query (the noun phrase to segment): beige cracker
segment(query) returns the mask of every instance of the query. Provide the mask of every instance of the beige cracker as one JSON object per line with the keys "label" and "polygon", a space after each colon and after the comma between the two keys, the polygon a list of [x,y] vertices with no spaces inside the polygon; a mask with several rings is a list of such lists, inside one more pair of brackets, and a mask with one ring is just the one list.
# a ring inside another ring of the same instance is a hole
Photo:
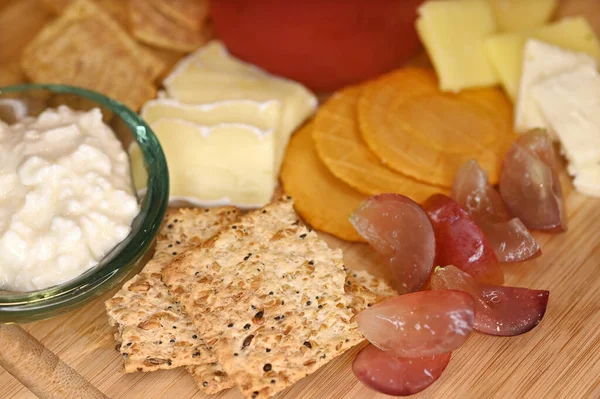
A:
{"label": "beige cracker", "polygon": [[166,369],[180,366],[215,362],[214,356],[206,350],[192,323],[182,311],[180,306],[170,294],[161,280],[160,273],[163,267],[173,260],[181,252],[211,237],[238,217],[238,210],[232,207],[209,209],[169,209],[156,242],[156,249],[153,259],[149,261],[140,274],[129,280],[114,297],[105,303],[111,325],[119,324],[120,351],[123,357],[124,367],[126,372]]}
{"label": "beige cracker", "polygon": [[283,199],[258,210],[247,214],[200,248],[186,252],[163,271],[163,278],[170,290],[190,316],[210,350],[214,351],[223,368],[247,398],[264,398],[272,396],[320,367],[362,340],[353,317],[356,311],[368,304],[357,304],[358,308],[353,310],[353,297],[345,292],[346,277],[341,251],[331,249],[314,233],[299,225],[290,199]]}

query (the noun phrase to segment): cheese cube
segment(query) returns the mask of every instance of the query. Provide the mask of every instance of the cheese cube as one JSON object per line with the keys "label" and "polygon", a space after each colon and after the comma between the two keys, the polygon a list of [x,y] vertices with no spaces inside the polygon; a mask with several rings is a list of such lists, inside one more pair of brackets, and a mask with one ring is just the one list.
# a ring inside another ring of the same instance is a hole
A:
{"label": "cheese cube", "polygon": [[[170,201],[182,200],[200,206],[234,205],[246,208],[260,207],[270,201],[275,189],[274,154],[274,134],[272,130],[265,131],[249,125],[224,123],[213,126],[204,126],[179,119],[162,118],[150,125],[160,142],[168,163],[170,184]],[[146,183],[142,157],[139,147],[131,146],[130,151],[132,171],[136,188],[144,188]]]}
{"label": "cheese cube", "polygon": [[490,5],[487,1],[475,0],[450,0],[446,1],[433,1],[424,3],[418,10],[419,17],[416,24],[417,31],[433,63],[440,81],[440,89],[444,91],[457,92],[464,89],[494,85],[498,83],[498,77],[485,52],[484,43],[485,38],[496,31],[496,25]]}
{"label": "cheese cube", "polygon": [[276,136],[276,154],[274,163],[278,172],[290,137],[294,130],[308,117],[315,111],[317,104],[317,98],[303,86],[295,82],[271,75],[252,65],[243,62],[231,56],[221,42],[213,41],[178,63],[173,72],[167,77],[163,83],[170,97],[184,103],[196,104],[227,100],[243,99],[264,102],[262,101],[276,100],[280,101],[283,107],[281,120]]}
{"label": "cheese cube", "polygon": [[488,0],[492,8],[500,31],[509,32],[520,31],[537,27],[542,25],[549,21],[558,4],[558,0]]}
{"label": "cheese cube", "polygon": [[600,197],[600,164],[594,164],[581,169],[577,174],[573,182],[575,189],[582,194],[596,197]]}
{"label": "cheese cube", "polygon": [[149,101],[142,107],[141,116],[149,125],[162,118],[175,118],[202,125],[211,126],[223,123],[239,123],[251,125],[262,130],[277,130],[280,121],[282,109],[281,103],[277,100],[263,102],[248,100],[231,100],[202,104],[187,104],[168,98],[164,98]]}
{"label": "cheese cube", "polygon": [[537,103],[544,117],[560,140],[563,150],[573,169],[577,172],[587,165],[600,163],[600,76],[594,66],[584,65],[575,69],[553,76],[534,85],[531,91],[533,98]]}
{"label": "cheese cube", "polygon": [[536,84],[549,77],[575,68],[582,65],[588,65],[596,68],[596,60],[589,55],[562,49],[562,48],[545,43],[535,39],[529,39],[525,45],[523,65],[518,98],[516,105],[515,120],[515,130],[518,132],[525,132],[531,129],[538,128],[549,128],[546,121],[538,107],[536,102],[531,95],[531,88]]}
{"label": "cheese cube", "polygon": [[527,39],[533,38],[568,49],[589,54],[600,61],[600,44],[593,30],[585,18],[580,17],[566,18],[555,23],[526,32],[498,34],[490,37],[484,42],[490,59],[499,75],[502,84],[506,92],[514,101],[517,97],[523,62],[523,50]]}

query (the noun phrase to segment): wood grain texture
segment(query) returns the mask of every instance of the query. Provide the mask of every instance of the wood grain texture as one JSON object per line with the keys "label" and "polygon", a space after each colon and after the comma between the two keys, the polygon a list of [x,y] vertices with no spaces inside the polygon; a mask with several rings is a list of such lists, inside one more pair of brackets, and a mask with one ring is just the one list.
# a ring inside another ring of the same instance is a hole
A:
{"label": "wood grain texture", "polygon": [[[505,267],[507,284],[551,290],[548,312],[542,323],[532,331],[519,337],[503,338],[474,334],[463,347],[456,351],[448,368],[439,381],[415,398],[600,398],[600,234],[598,228],[600,217],[600,200],[588,198],[572,192],[570,182],[565,177],[564,182],[570,219],[569,232],[556,235],[535,233],[544,254],[534,261]],[[123,374],[112,330],[108,325],[102,302],[113,295],[113,291],[80,309],[54,319],[23,325],[26,330],[63,361],[110,398],[240,399],[241,395],[234,389],[212,397],[204,396],[198,392],[191,377],[183,370],[171,370],[148,373]],[[351,362],[357,352],[356,348],[280,394],[278,399],[381,399],[389,397],[371,391],[356,380],[351,371]],[[381,276],[385,274],[380,261],[365,244],[350,244],[328,237],[330,245],[344,248],[346,264],[352,268],[369,270]],[[585,14],[600,33],[600,0],[562,0],[559,14],[564,15]],[[0,397],[8,399],[30,399],[36,397],[7,372],[0,368]]]}
{"label": "wood grain texture", "polygon": [[[67,397],[77,397],[95,399],[106,399],[105,395],[87,381],[79,374],[62,361],[52,352],[29,334],[21,326],[14,325],[0,325],[0,346],[2,350],[0,354],[0,364],[32,392],[42,399],[61,399]],[[48,382],[53,382],[49,386]]]}

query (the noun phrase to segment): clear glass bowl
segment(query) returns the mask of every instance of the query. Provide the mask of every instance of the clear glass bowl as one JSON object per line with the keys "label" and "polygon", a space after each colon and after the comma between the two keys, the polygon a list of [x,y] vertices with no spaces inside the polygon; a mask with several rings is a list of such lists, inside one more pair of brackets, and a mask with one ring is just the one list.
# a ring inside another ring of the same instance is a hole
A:
{"label": "clear glass bowl", "polygon": [[[138,198],[141,210],[138,216],[134,219],[131,232],[127,238],[117,246],[96,266],[73,280],[54,287],[27,293],[0,291],[0,323],[24,322],[42,319],[66,312],[104,293],[122,281],[140,262],[151,246],[158,231],[168,203],[169,191],[168,169],[162,149],[156,137],[151,130],[137,114],[118,102],[95,92],[71,86],[47,84],[25,84],[0,88],[0,119],[10,124],[15,116],[14,110],[25,111],[27,115],[33,116],[37,115],[47,108],[56,107],[63,104],[79,110],[87,110],[98,107],[102,110],[105,122],[112,127],[126,150],[134,139],[141,149],[148,178],[146,192]],[[24,108],[18,104],[25,104]]]}

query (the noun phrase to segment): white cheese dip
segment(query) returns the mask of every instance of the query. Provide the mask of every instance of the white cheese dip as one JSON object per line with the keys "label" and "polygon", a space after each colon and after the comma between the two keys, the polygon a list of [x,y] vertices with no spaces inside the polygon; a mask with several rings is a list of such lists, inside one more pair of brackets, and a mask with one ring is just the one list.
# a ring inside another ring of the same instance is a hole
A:
{"label": "white cheese dip", "polygon": [[74,111],[64,105],[56,109],[48,109],[36,118],[26,118],[13,125],[0,124],[0,290],[29,291],[50,287],[72,279],[98,264],[101,259],[130,233],[132,221],[140,210],[133,189],[128,156],[111,128],[104,123],[99,108],[84,112]]}

